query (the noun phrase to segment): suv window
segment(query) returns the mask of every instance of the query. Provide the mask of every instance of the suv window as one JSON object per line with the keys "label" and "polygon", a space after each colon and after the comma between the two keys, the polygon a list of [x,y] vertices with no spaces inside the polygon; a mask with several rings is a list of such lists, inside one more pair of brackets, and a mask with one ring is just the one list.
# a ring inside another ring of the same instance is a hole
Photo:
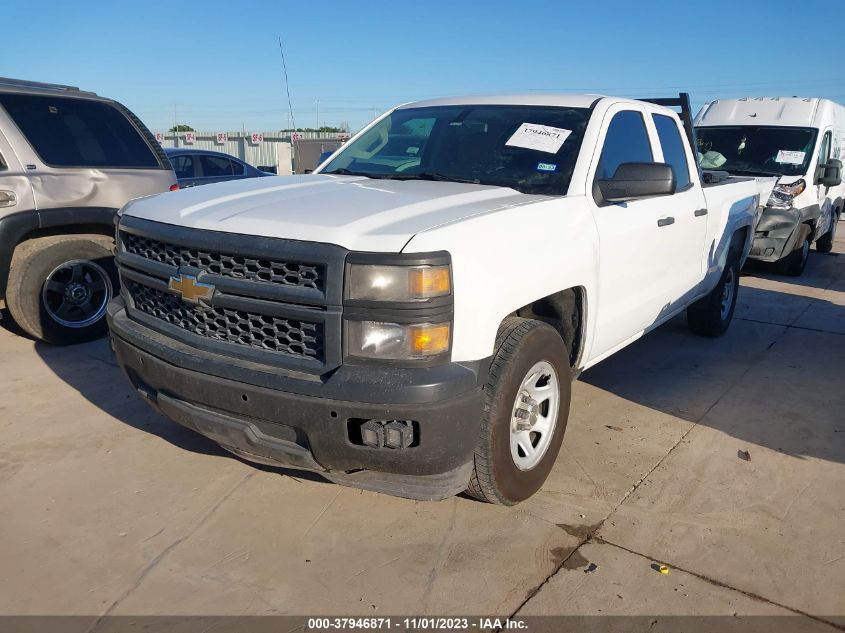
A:
{"label": "suv window", "polygon": [[204,177],[223,177],[233,175],[233,170],[231,161],[227,158],[215,156],[208,156],[204,155],[199,158],[202,171]]}
{"label": "suv window", "polygon": [[45,164],[53,166],[76,167],[160,168],[159,161],[140,133],[120,111],[109,103],[77,98],[15,94],[1,94],[0,102]]}
{"label": "suv window", "polygon": [[595,179],[604,179],[611,178],[620,164],[628,162],[653,162],[653,156],[650,143],[642,114],[636,111],[621,111],[614,116],[609,125]]}
{"label": "suv window", "polygon": [[691,182],[688,163],[682,138],[675,120],[666,115],[654,114],[652,116],[663,152],[664,162],[672,166],[675,174],[676,184],[676,191],[680,191],[687,187]]}
{"label": "suv window", "polygon": [[192,156],[183,154],[169,157],[177,179],[187,179],[195,177],[195,168],[194,161]]}

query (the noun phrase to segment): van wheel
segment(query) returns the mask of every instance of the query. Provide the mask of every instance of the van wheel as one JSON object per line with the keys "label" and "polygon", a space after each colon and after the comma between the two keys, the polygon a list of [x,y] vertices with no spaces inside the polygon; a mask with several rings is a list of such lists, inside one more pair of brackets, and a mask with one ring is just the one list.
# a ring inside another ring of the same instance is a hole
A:
{"label": "van wheel", "polygon": [[547,323],[510,316],[503,324],[497,337],[495,353],[484,388],[485,406],[480,435],[474,458],[474,468],[467,490],[468,494],[482,501],[505,505],[513,505],[530,497],[543,485],[559,453],[568,419],[571,394],[571,383],[568,351],[559,333]]}
{"label": "van wheel", "polygon": [[9,312],[17,324],[32,337],[49,343],[62,345],[92,340],[106,334],[106,307],[119,285],[112,252],[113,239],[100,235],[36,237],[17,246],[13,256],[6,295]]}
{"label": "van wheel", "polygon": [[816,241],[816,251],[822,253],[830,253],[833,248],[833,244],[835,237],[836,230],[838,222],[838,215],[835,210],[832,214],[832,223],[828,232]]}
{"label": "van wheel", "polygon": [[717,286],[706,296],[687,307],[687,317],[689,329],[694,333],[701,336],[715,337],[720,336],[726,332],[732,319],[736,306],[739,284],[739,266],[735,256],[730,255]]}
{"label": "van wheel", "polygon": [[778,262],[778,269],[783,274],[791,276],[800,276],[804,271],[809,256],[810,248],[810,237],[808,235],[800,247]]}

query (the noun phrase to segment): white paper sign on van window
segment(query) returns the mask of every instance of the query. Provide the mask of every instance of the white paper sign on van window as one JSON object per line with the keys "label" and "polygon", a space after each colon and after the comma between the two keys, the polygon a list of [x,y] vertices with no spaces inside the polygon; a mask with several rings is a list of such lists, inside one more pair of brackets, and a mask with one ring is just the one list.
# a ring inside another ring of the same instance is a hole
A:
{"label": "white paper sign on van window", "polygon": [[571,130],[530,123],[523,123],[506,142],[505,146],[519,147],[548,153],[556,154],[562,145],[571,133]]}
{"label": "white paper sign on van window", "polygon": [[775,160],[778,163],[784,164],[801,165],[804,161],[806,153],[802,151],[779,150]]}

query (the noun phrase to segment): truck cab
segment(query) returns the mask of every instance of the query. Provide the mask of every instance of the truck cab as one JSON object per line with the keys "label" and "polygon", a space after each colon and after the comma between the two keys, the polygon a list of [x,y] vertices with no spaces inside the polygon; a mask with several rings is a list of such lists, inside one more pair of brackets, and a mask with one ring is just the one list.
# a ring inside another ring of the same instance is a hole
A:
{"label": "truck cab", "polygon": [[820,253],[831,252],[838,221],[845,206],[845,189],[841,176],[842,162],[845,151],[845,107],[826,99],[793,97],[758,97],[720,100],[705,104],[695,119],[698,155],[702,168],[726,171],[733,175],[775,177],[776,181],[756,227],[750,258],[766,262],[775,262],[783,273],[799,276],[804,270],[813,242]]}
{"label": "truck cab", "polygon": [[736,302],[739,269],[748,253],[759,197],[754,179],[735,178],[703,186],[689,140],[690,120],[659,104],[594,95],[532,95],[446,98],[404,105],[383,114],[312,174],[230,182],[131,202],[120,212],[117,259],[124,288],[108,309],[113,345],[118,359],[141,396],[168,417],[207,436],[246,459],[313,470],[332,481],[424,500],[442,498],[464,490],[489,503],[514,504],[535,493],[546,479],[564,439],[573,377],[684,310],[693,333],[716,337],[728,329]]}

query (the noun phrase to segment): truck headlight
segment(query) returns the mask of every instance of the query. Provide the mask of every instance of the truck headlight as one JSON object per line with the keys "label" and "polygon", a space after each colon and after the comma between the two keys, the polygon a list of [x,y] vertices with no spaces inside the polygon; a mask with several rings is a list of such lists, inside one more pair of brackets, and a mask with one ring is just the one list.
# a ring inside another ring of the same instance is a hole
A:
{"label": "truck headlight", "polygon": [[451,280],[449,265],[425,265],[421,266],[391,265],[349,264],[346,292],[346,299],[394,302],[411,302],[449,295],[451,291]]}
{"label": "truck headlight", "polygon": [[371,321],[347,321],[347,353],[352,356],[375,359],[398,360],[423,359],[448,353],[450,344],[450,323],[440,323],[405,324]]}
{"label": "truck headlight", "polygon": [[777,209],[790,209],[793,205],[793,199],[802,193],[806,187],[804,179],[800,179],[790,184],[777,184],[772,191],[768,200],[766,206]]}

